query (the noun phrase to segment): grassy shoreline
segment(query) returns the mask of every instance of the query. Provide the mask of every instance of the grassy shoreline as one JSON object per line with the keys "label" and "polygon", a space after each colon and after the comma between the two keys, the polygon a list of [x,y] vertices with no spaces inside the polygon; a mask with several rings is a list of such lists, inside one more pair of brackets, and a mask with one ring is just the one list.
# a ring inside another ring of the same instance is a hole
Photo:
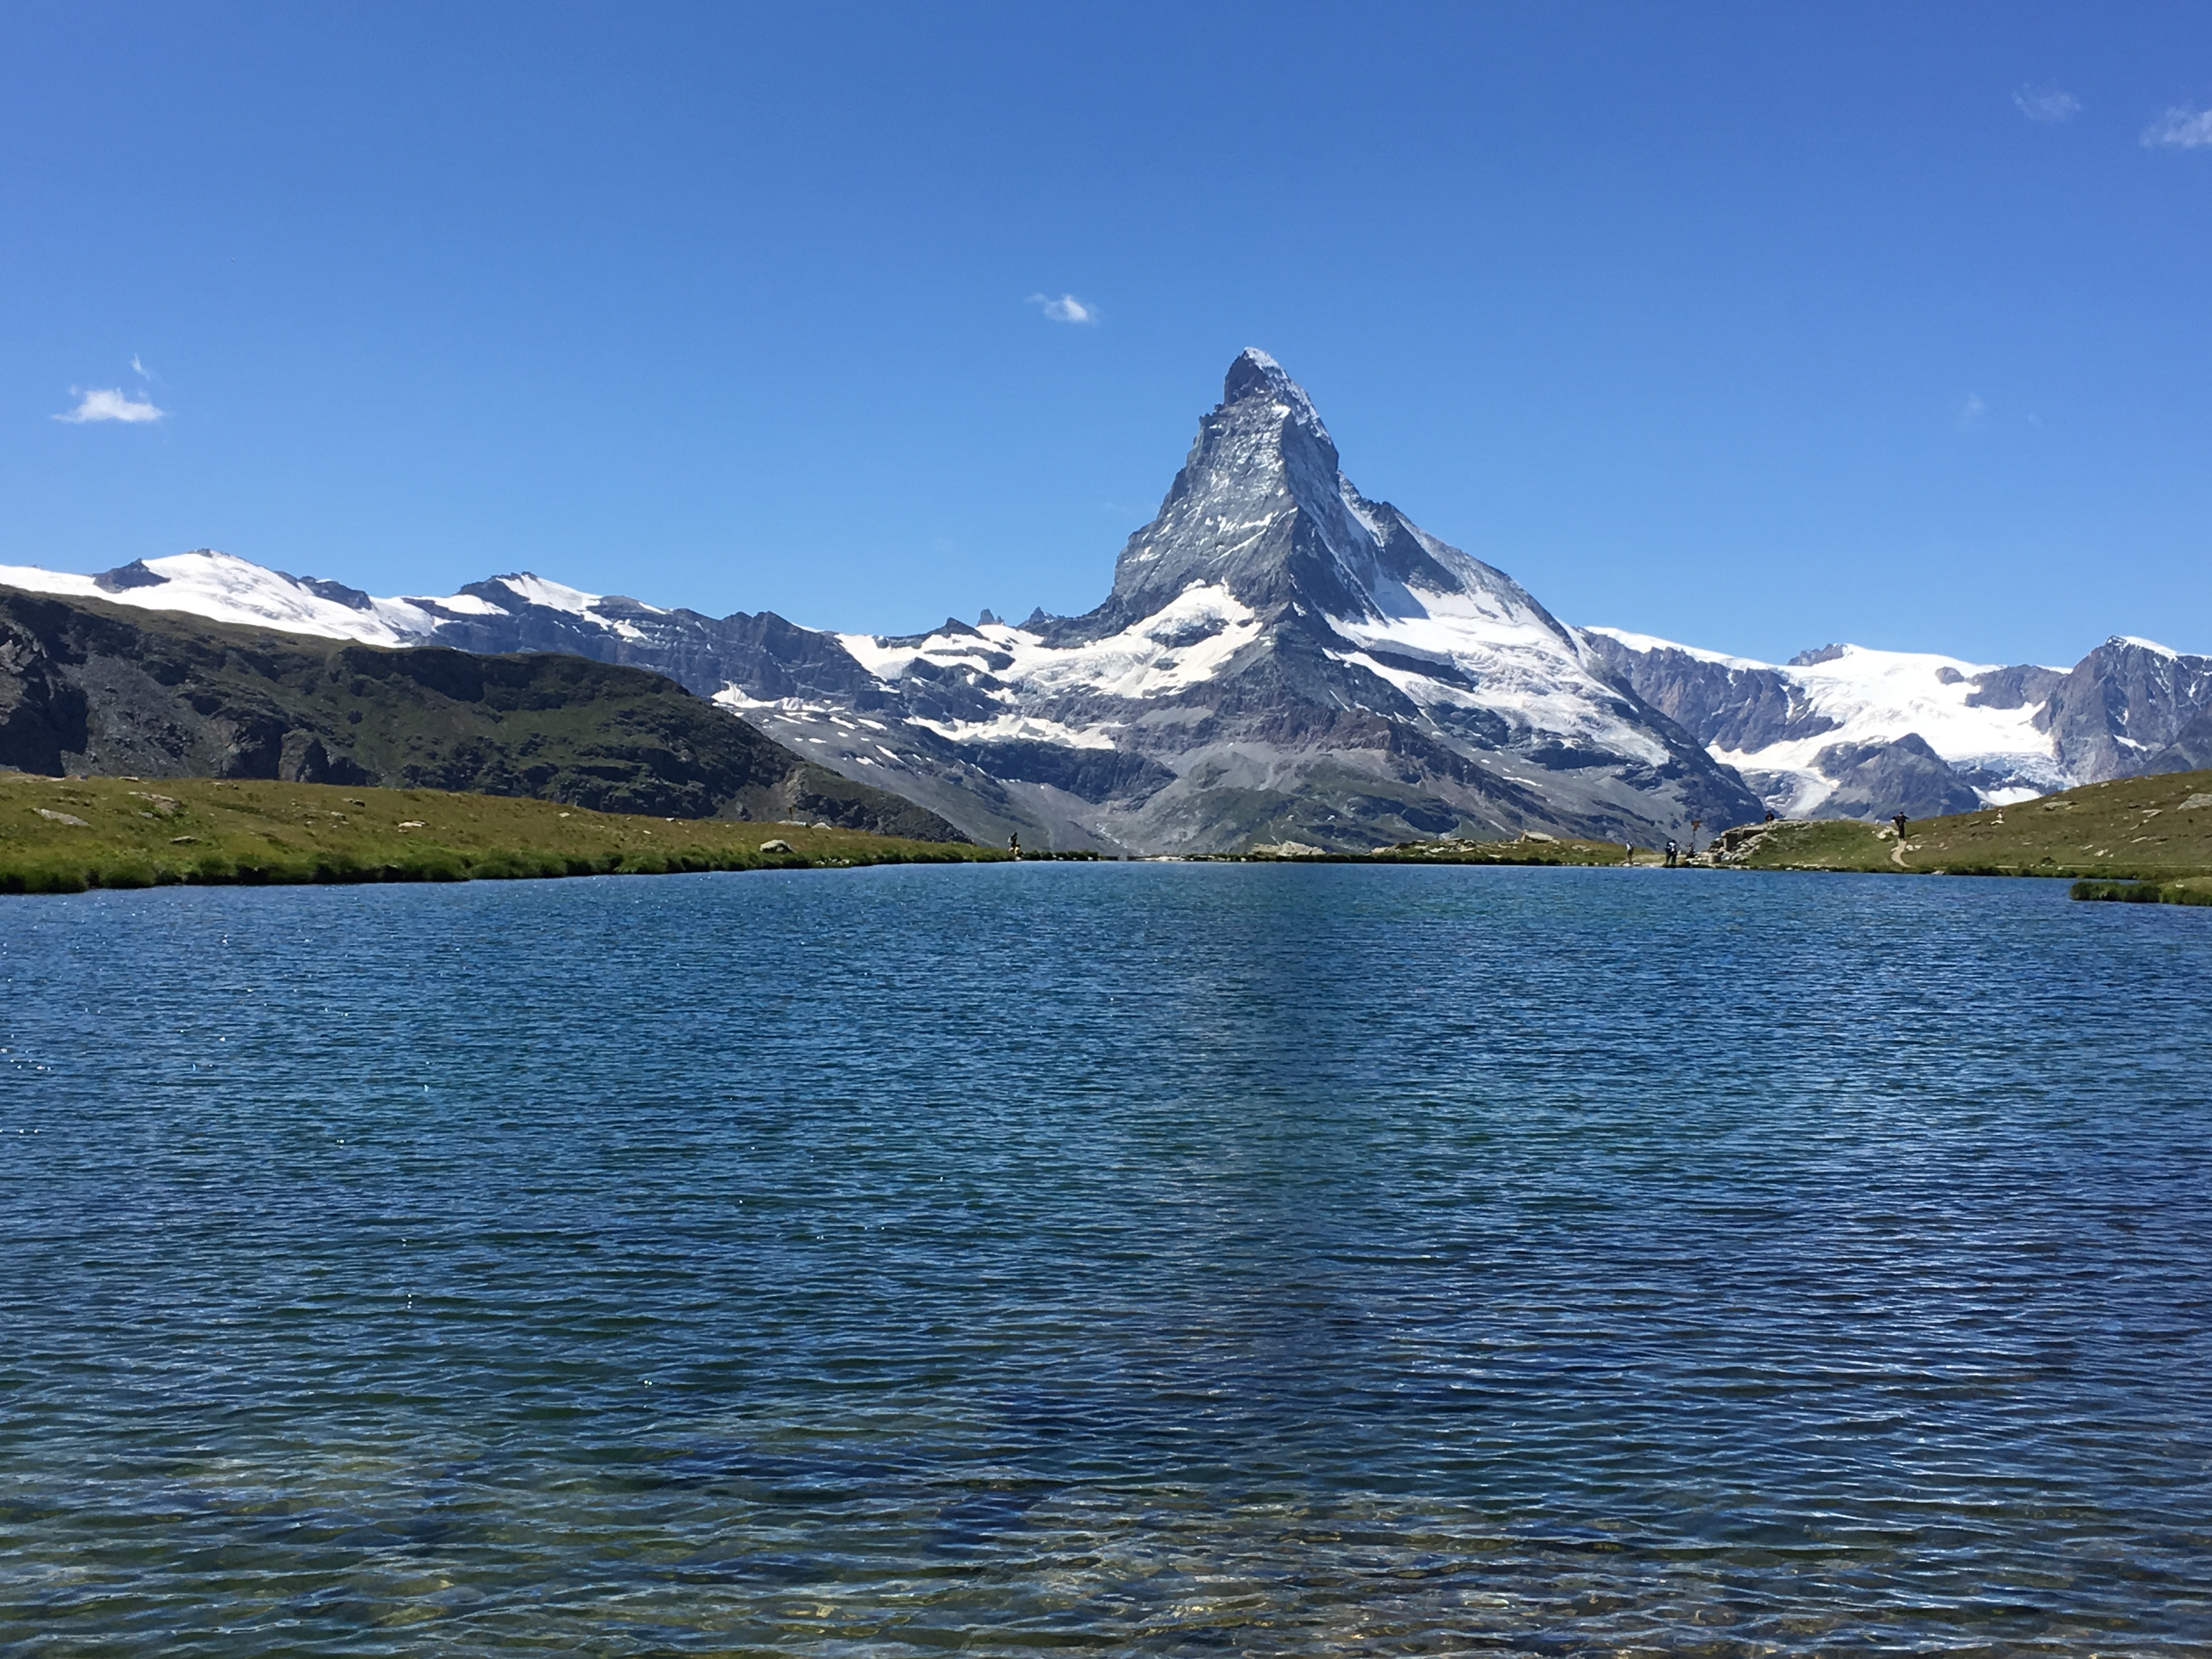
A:
{"label": "grassy shoreline", "polygon": [[2045,797],[1910,824],[1902,842],[1889,826],[1852,820],[1801,821],[1739,827],[1720,836],[1715,862],[1733,868],[1901,874],[2035,876],[2097,882],[2179,883],[2212,875],[2212,771],[2145,775],[2079,787]]}
{"label": "grassy shoreline", "polygon": [[[967,843],[916,841],[817,825],[606,813],[534,799],[252,780],[74,778],[0,772],[0,894],[62,893],[173,884],[279,884],[502,879],[1010,860],[1012,854]],[[1911,824],[1902,842],[1889,827],[1851,820],[1790,821],[1731,828],[1692,867],[1840,873],[2038,876],[2074,879],[2076,899],[2212,905],[2212,771],[2112,781],[2011,805]],[[1407,842],[1356,854],[1286,846],[1200,857],[1198,861],[1649,867],[1660,855],[1606,842],[1525,836],[1514,841]],[[1028,853],[1024,860],[1097,854]]]}
{"label": "grassy shoreline", "polygon": [[505,879],[1003,860],[1006,854],[970,844],[906,840],[822,826],[609,814],[535,799],[421,790],[207,779],[64,778],[0,773],[0,894],[62,893],[175,884],[288,884]]}

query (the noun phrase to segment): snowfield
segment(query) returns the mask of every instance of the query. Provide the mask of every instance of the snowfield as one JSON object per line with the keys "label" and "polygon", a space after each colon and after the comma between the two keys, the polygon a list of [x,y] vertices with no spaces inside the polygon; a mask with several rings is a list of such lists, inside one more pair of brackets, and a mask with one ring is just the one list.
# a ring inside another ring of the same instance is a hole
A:
{"label": "snowfield", "polygon": [[2039,702],[2007,709],[1974,704],[1978,678],[1999,672],[2003,665],[1973,663],[1935,653],[1893,652],[1845,644],[1828,660],[1808,664],[1778,665],[1707,651],[1628,630],[1607,627],[1587,629],[1640,653],[1674,650],[1705,664],[1778,677],[1790,684],[1806,708],[1835,723],[1829,731],[1741,750],[1711,745],[1714,758],[1742,772],[1796,774],[1802,783],[1788,810],[1796,814],[1814,811],[1835,787],[1813,766],[1816,755],[1834,744],[1884,744],[1915,733],[1953,767],[2016,772],[2038,783],[1978,791],[1990,805],[2005,805],[2069,785],[2050,733],[2036,729]]}

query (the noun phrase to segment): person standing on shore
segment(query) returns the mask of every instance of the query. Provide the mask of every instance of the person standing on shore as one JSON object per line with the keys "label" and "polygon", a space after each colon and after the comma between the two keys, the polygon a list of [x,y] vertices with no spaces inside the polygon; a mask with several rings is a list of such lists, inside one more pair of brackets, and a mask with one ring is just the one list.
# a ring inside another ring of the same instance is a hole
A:
{"label": "person standing on shore", "polygon": [[1909,821],[1907,815],[1901,811],[1894,815],[1892,821],[1895,830],[1898,841],[1901,843],[1905,840]]}
{"label": "person standing on shore", "polygon": [[1675,840],[1670,839],[1665,843],[1664,854],[1666,867],[1676,867],[1678,848]]}

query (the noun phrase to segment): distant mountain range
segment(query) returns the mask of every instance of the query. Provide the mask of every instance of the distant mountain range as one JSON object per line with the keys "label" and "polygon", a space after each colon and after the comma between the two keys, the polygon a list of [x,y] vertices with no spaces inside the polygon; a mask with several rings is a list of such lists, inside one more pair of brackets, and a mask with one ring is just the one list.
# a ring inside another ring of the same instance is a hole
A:
{"label": "distant mountain range", "polygon": [[664,672],[825,768],[923,805],[979,839],[1133,852],[1204,852],[1289,839],[1346,851],[1412,836],[1490,836],[1533,830],[1645,843],[1778,811],[1835,817],[1952,812],[2107,778],[2212,764],[2212,661],[2137,640],[2110,640],[2069,671],[1832,646],[1771,665],[1610,629],[1567,627],[1504,574],[1450,547],[1352,486],[1308,396],[1270,357],[1242,353],[1157,515],[1123,547],[1108,599],[1085,617],[948,622],[929,634],[895,638],[806,629],[769,612],[720,618],[576,590],[526,574],[495,577],[441,598],[385,598],[204,550],[86,576],[0,566],[0,583],[379,645],[441,645],[477,653],[559,652]]}
{"label": "distant mountain range", "polygon": [[1875,818],[1902,809],[1915,817],[1963,811],[2118,777],[2192,769],[2212,764],[2212,658],[2184,654],[2148,641],[2113,636],[2069,670],[2029,665],[1996,667],[1937,656],[1830,644],[1778,665],[1722,655],[1613,629],[1582,632],[1630,685],[1691,731],[1775,809],[1787,815]]}

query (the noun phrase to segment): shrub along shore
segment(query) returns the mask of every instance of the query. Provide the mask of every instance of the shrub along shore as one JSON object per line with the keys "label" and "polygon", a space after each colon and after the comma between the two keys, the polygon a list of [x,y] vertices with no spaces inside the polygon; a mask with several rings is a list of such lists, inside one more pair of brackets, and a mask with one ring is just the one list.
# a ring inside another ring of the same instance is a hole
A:
{"label": "shrub along shore", "polygon": [[427,791],[204,779],[67,778],[0,773],[0,893],[54,893],[161,885],[435,881],[847,866],[892,863],[992,861],[1007,854],[969,844],[899,839],[821,825],[658,817],[598,812],[542,800]]}
{"label": "shrub along shore", "polygon": [[2212,908],[2212,878],[2160,883],[2079,879],[2069,890],[2069,896],[2076,900],[2132,902],[2158,902]]}

